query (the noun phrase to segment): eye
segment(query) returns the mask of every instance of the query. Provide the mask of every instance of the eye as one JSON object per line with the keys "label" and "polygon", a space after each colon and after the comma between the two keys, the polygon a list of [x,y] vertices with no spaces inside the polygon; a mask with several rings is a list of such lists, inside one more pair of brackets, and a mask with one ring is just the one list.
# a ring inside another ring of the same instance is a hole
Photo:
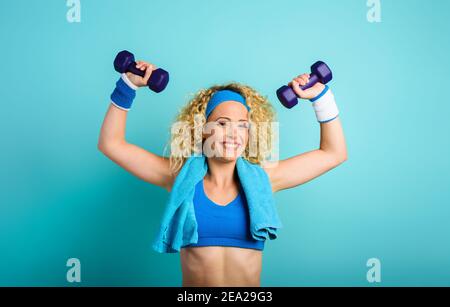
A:
{"label": "eye", "polygon": [[239,126],[239,127],[247,129],[249,128],[249,123],[247,122],[242,122]]}
{"label": "eye", "polygon": [[224,121],[217,121],[217,124],[221,126],[225,126],[226,124],[226,122]]}

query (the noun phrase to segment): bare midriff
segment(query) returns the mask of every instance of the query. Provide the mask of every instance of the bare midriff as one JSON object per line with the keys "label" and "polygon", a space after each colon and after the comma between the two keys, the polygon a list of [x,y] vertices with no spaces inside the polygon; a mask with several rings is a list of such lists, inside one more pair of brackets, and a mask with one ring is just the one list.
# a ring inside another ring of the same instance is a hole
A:
{"label": "bare midriff", "polygon": [[262,265],[262,251],[254,249],[234,247],[214,246],[207,246],[203,247],[186,247],[181,249],[180,253],[180,257],[182,269],[182,286],[192,287],[201,286],[221,287],[230,286],[260,286],[260,277]]}

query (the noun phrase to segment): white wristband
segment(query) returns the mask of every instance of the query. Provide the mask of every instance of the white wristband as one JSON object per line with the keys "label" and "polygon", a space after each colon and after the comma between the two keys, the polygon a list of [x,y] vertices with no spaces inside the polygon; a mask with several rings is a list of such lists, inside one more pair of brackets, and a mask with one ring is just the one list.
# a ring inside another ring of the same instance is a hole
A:
{"label": "white wristband", "polygon": [[318,123],[325,123],[330,121],[334,119],[338,116],[339,112],[335,100],[334,95],[331,91],[327,85],[320,95],[315,98],[310,100],[314,109]]}
{"label": "white wristband", "polygon": [[121,76],[122,80],[131,88],[134,90],[136,90],[139,88],[131,82],[127,76],[126,73],[122,73]]}

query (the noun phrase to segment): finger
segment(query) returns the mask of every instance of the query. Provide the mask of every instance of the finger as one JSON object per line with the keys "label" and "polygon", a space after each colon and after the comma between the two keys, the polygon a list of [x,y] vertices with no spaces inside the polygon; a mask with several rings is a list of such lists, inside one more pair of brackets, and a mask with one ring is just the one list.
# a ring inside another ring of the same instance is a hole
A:
{"label": "finger", "polygon": [[305,79],[309,79],[309,78],[308,74],[300,74],[302,75],[298,75],[297,78]]}
{"label": "finger", "polygon": [[300,97],[303,97],[304,92],[300,87],[299,81],[298,83],[295,79],[292,82],[292,88],[296,94]]}
{"label": "finger", "polygon": [[144,78],[144,82],[147,83],[152,73],[153,69],[154,68],[152,64],[148,64],[146,68],[146,70],[145,74],[143,78]]}
{"label": "finger", "polygon": [[306,81],[302,78],[297,77],[297,78],[294,79],[295,81],[299,83],[300,86],[304,86],[306,83]]}
{"label": "finger", "polygon": [[305,84],[309,82],[309,77],[305,74],[301,76],[301,78],[305,83]]}
{"label": "finger", "polygon": [[149,63],[148,63],[144,61],[136,61],[137,64],[136,67],[141,70],[145,70]]}
{"label": "finger", "polygon": [[141,61],[136,61],[136,68],[140,69],[140,67],[141,67],[143,62]]}
{"label": "finger", "polygon": [[153,65],[153,64],[145,62],[144,65],[144,69],[142,70],[149,70],[147,69],[154,70]]}

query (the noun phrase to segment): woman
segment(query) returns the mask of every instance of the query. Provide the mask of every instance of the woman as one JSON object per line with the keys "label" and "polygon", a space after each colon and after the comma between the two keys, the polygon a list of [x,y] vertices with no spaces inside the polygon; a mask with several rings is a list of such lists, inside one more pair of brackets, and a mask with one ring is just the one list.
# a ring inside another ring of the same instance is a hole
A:
{"label": "woman", "polygon": [[[253,241],[248,235],[248,215],[245,198],[236,173],[236,159],[241,156],[251,162],[259,164],[266,172],[271,184],[272,193],[300,185],[336,167],[347,159],[347,154],[343,130],[329,89],[319,82],[305,92],[299,88],[308,82],[309,74],[303,74],[294,78],[289,84],[300,98],[314,100],[326,94],[328,100],[318,101],[315,106],[316,115],[321,127],[320,148],[284,160],[272,162],[265,159],[270,151],[270,140],[266,151],[258,151],[252,154],[249,149],[250,125],[274,121],[275,115],[269,102],[250,87],[236,83],[214,86],[208,89],[199,91],[181,111],[176,121],[188,122],[191,132],[198,128],[194,117],[200,115],[206,120],[202,134],[202,145],[209,144],[209,150],[215,154],[207,156],[208,170],[203,180],[198,183],[195,189],[195,213],[199,223],[199,244],[182,247],[180,253],[183,286],[260,286],[263,244]],[[99,150],[112,160],[136,176],[148,182],[166,189],[170,192],[177,176],[187,157],[172,152],[169,158],[156,155],[126,141],[125,136],[126,117],[136,89],[146,85],[155,65],[138,60],[136,67],[145,72],[145,76],[141,77],[130,73],[123,74],[114,93],[102,126],[98,144]],[[226,233],[233,232],[239,239],[231,243],[227,240],[213,241],[203,240],[202,235],[205,231]],[[181,142],[185,131],[180,131],[172,135],[172,144],[178,144],[182,151],[192,154],[196,142]],[[217,92],[230,91],[237,94],[238,99],[223,101],[208,110],[208,105]],[[322,122],[324,114],[332,117]],[[209,218],[208,214],[215,215],[215,220]],[[235,219],[226,218],[235,215],[240,215]],[[271,140],[271,130],[266,137]],[[125,103],[117,103],[121,99],[125,99]],[[194,133],[190,134],[191,141],[193,141]]]}

